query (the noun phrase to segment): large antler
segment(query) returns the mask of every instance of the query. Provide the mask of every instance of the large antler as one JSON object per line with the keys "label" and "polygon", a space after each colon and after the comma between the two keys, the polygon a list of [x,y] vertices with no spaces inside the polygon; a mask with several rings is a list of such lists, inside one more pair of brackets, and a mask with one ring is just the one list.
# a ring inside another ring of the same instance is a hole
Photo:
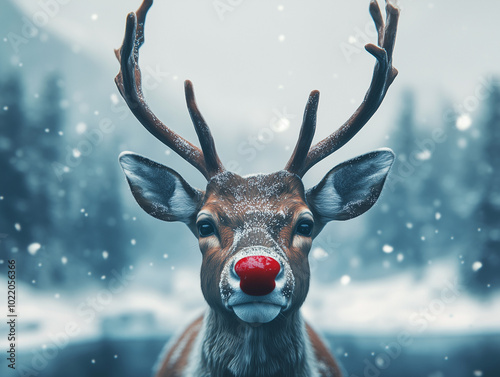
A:
{"label": "large antler", "polygon": [[366,44],[365,49],[377,59],[371,83],[363,101],[353,115],[336,131],[309,149],[314,135],[316,120],[316,114],[319,97],[319,92],[315,91],[311,93],[305,112],[300,134],[296,147],[285,169],[302,177],[310,168],[346,144],[368,121],[377,110],[382,102],[389,87],[397,75],[397,71],[392,65],[392,55],[395,42],[399,12],[398,8],[387,1],[386,9],[387,19],[385,25],[377,0],[371,0],[370,5],[370,13],[374,21],[378,34],[378,46],[371,44]]}
{"label": "large antler", "polygon": [[213,138],[209,129],[197,107],[191,81],[185,81],[185,87],[187,106],[201,145],[201,150],[171,130],[158,119],[150,109],[144,98],[141,82],[141,73],[138,64],[140,48],[144,42],[144,27],[146,15],[154,0],[144,0],[136,13],[131,12],[127,17],[125,35],[123,43],[119,50],[115,50],[115,54],[120,63],[120,71],[114,80],[123,98],[135,116],[148,131],[200,171],[208,179],[225,170],[217,155]]}

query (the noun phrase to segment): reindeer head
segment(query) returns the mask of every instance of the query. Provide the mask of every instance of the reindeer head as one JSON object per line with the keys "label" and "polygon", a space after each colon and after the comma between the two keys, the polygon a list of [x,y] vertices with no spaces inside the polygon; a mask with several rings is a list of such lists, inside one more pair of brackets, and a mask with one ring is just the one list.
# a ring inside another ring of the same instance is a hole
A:
{"label": "reindeer head", "polygon": [[197,107],[191,82],[185,83],[187,105],[201,145],[200,149],[173,132],[156,118],[144,100],[141,87],[141,76],[138,64],[139,49],[144,41],[144,25],[146,14],[153,1],[145,0],[137,12],[128,15],[125,37],[121,50],[115,51],[122,67],[115,81],[121,94],[134,114],[147,130],[199,170],[208,180],[205,191],[191,187],[176,171],[139,155],[127,152],[121,154],[120,161],[135,199],[146,212],[160,220],[184,222],[198,239],[203,258],[201,273],[203,295],[209,305],[228,317],[237,317],[247,323],[268,323],[282,313],[284,317],[298,310],[307,295],[310,275],[308,257],[312,241],[329,221],[351,219],[367,211],[377,200],[394,159],[392,151],[384,149],[368,153],[336,166],[314,187],[306,190],[301,178],[314,165],[347,143],[366,123],[379,107],[398,70],[392,67],[392,56],[399,12],[392,4],[387,4],[387,25],[385,26],[377,1],[371,1],[370,10],[379,34],[378,46],[370,44],[365,47],[377,60],[371,84],[363,102],[347,122],[328,137],[311,147],[315,129],[319,92],[313,91],[309,96],[298,141],[291,158],[283,170],[275,173],[240,176],[225,169],[217,154],[211,133]]}

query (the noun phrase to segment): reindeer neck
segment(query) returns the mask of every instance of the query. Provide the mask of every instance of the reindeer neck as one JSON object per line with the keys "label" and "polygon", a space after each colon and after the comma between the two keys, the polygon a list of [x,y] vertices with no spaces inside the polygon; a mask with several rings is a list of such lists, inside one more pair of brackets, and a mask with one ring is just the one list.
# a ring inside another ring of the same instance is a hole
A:
{"label": "reindeer neck", "polygon": [[226,377],[277,377],[314,376],[311,366],[312,350],[306,331],[304,322],[299,312],[292,314],[286,318],[281,316],[270,323],[254,326],[232,319],[228,320],[227,316],[210,309],[206,314],[197,347],[194,365],[199,365],[193,375],[207,377],[211,376]]}

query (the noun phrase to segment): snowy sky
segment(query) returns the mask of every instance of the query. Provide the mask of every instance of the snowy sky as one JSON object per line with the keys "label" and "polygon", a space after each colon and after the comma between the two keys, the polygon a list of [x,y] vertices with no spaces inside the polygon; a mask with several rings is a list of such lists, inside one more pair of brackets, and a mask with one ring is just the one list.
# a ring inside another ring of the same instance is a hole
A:
{"label": "snowy sky", "polygon": [[[319,110],[317,138],[325,136],[347,119],[361,101],[370,82],[374,59],[361,49],[365,39],[373,41],[367,0],[337,1],[260,0],[233,2],[232,10],[219,15],[213,6],[217,1],[156,0],[148,18],[146,34],[147,41],[141,52],[141,67],[165,72],[167,79],[161,83],[161,88],[148,93],[148,100],[156,113],[162,118],[171,111],[185,111],[182,82],[187,77],[194,82],[199,104],[215,135],[217,141],[231,138],[243,129],[251,136],[268,126],[276,111],[293,115],[290,131],[277,136],[294,145],[308,93],[314,88],[322,92]],[[434,1],[402,0],[398,3],[402,9],[394,62],[400,73],[380,110],[353,145],[339,152],[340,160],[384,145],[384,136],[389,132],[400,105],[400,93],[408,87],[417,89],[420,120],[429,124],[442,121],[443,116],[441,108],[443,95],[456,105],[464,104],[481,84],[481,77],[498,72],[500,57],[500,32],[496,18],[500,11],[500,1],[486,0],[481,2],[445,0]],[[122,43],[126,13],[139,7],[140,0],[107,1],[89,0],[60,0],[59,8],[51,12],[46,28],[109,69],[111,78],[117,72],[117,64],[111,51]],[[41,11],[39,1],[15,0],[29,19]],[[223,153],[224,160],[243,159],[234,147]],[[273,149],[269,147],[255,163],[257,169],[272,156]],[[281,168],[282,160],[272,166],[271,170]],[[346,54],[345,49],[350,46],[354,53]],[[331,167],[332,161],[319,164]],[[194,137],[194,131],[188,130],[186,134]],[[110,79],[110,93],[115,89]],[[325,167],[319,169],[323,174]]]}

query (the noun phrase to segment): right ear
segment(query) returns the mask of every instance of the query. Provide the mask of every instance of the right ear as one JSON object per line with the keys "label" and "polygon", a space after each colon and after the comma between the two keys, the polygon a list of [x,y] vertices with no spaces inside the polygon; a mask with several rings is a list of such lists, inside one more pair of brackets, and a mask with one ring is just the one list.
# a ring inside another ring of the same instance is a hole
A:
{"label": "right ear", "polygon": [[346,220],[354,218],[362,214],[372,207],[380,196],[384,183],[394,160],[394,153],[388,149],[381,149],[360,156],[340,164],[330,170],[320,183],[306,192],[307,202],[315,215],[323,225],[332,220]]}
{"label": "right ear", "polygon": [[192,187],[175,171],[165,166],[148,159],[142,156],[129,152],[124,152],[120,154],[119,161],[125,174],[133,195],[139,205],[149,214],[161,220],[168,221],[180,221],[185,223],[191,228],[194,226],[197,212],[201,206],[203,198],[203,192]]}

